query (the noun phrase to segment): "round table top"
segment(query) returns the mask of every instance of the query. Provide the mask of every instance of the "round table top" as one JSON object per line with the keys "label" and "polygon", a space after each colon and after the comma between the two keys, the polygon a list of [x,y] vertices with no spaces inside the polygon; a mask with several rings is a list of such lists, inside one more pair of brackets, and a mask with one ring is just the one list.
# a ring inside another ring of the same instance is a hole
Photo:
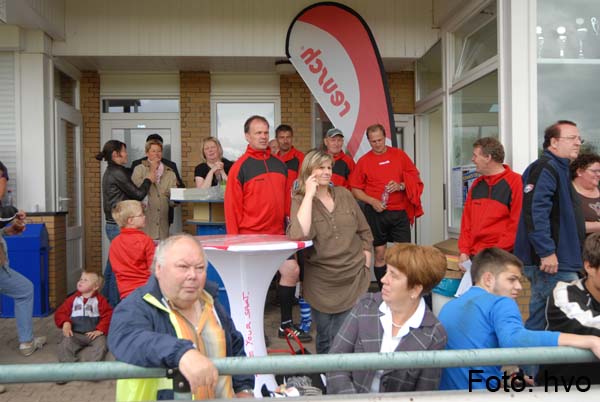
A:
{"label": "round table top", "polygon": [[284,235],[247,234],[240,235],[218,235],[196,236],[204,248],[208,250],[241,251],[260,251],[283,250],[300,250],[312,246],[312,240],[300,241],[291,240]]}

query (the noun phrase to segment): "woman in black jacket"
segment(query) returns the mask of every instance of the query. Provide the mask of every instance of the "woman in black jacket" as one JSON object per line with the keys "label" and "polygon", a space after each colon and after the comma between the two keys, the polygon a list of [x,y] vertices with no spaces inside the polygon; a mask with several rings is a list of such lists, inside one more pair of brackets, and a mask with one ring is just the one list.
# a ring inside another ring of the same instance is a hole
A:
{"label": "woman in black jacket", "polygon": [[[128,154],[126,144],[117,140],[109,140],[104,146],[101,152],[96,155],[96,159],[100,161],[105,160],[108,164],[102,179],[103,208],[105,217],[105,232],[110,242],[119,234],[120,229],[112,217],[112,209],[119,202],[125,200],[136,200],[140,201],[145,198],[152,183],[156,181],[156,170],[158,165],[152,162],[150,168],[146,177],[138,188],[131,180],[131,171],[126,167]],[[103,289],[103,294],[114,308],[119,301],[119,295],[115,279],[109,259],[107,262],[104,277],[105,281]]]}

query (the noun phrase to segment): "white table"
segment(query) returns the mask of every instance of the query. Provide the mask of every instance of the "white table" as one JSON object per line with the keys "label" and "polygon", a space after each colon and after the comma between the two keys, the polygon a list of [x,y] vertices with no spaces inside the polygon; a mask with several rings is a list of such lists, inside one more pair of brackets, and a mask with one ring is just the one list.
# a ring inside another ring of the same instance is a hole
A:
{"label": "white table", "polygon": [[[267,352],[264,337],[264,308],[267,292],[271,281],[281,264],[290,256],[299,250],[312,246],[312,241],[293,241],[282,235],[214,235],[197,237],[203,246],[208,259],[215,268],[223,281],[229,300],[232,318],[237,328],[244,337],[247,357],[266,356]],[[260,389],[264,383],[271,391],[277,386],[273,375],[256,375],[255,397],[261,397]]]}

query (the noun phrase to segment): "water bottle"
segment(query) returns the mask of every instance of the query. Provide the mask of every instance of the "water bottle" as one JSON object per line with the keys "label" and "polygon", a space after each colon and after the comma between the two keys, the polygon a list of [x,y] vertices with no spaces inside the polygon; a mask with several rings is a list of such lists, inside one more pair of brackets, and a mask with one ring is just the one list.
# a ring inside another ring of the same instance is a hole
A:
{"label": "water bottle", "polygon": [[301,320],[299,326],[302,331],[307,333],[310,331],[312,322],[311,313],[311,307],[309,303],[304,300],[306,299],[300,298],[299,303]]}
{"label": "water bottle", "polygon": [[385,207],[386,209],[389,198],[389,193],[386,188],[381,196],[381,202],[383,206],[384,209]]}
{"label": "water bottle", "polygon": [[9,206],[14,206],[14,197],[12,191],[13,190],[8,190],[7,194],[7,198],[6,205]]}

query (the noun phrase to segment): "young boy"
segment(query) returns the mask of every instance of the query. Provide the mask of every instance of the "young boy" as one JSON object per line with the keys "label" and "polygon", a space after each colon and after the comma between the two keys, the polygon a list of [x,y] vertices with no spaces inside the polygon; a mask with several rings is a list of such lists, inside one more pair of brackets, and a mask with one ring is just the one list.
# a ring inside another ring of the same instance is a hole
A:
{"label": "young boy", "polygon": [[[600,336],[600,233],[594,233],[587,237],[583,250],[584,278],[569,283],[565,282],[558,282],[553,291],[548,301],[546,312],[549,330],[556,330],[576,334]],[[541,366],[539,382],[544,382],[546,378],[552,378],[559,381],[573,377],[588,377],[592,384],[600,384],[600,363],[569,363],[557,365]]]}
{"label": "young boy", "polygon": [[154,241],[141,230],[145,225],[145,216],[142,205],[139,201],[127,200],[116,204],[112,211],[113,218],[120,228],[120,233],[111,243],[109,251],[109,257],[112,268],[115,275],[121,301],[139,287],[145,285],[151,274],[151,267],[155,249]]}
{"label": "young boy", "polygon": [[83,271],[77,285],[77,291],[66,300],[55,312],[55,322],[58,328],[62,329],[63,337],[58,347],[58,357],[60,362],[91,361],[102,361],[107,351],[106,340],[112,315],[112,309],[106,299],[97,292],[102,284],[102,278],[99,273]]}
{"label": "young boy", "polygon": [[[515,300],[522,288],[520,283],[522,264],[517,257],[499,248],[489,248],[481,251],[473,260],[471,271],[474,286],[461,296],[447,303],[440,312],[439,319],[447,332],[448,338],[447,349],[468,349],[514,347],[569,346],[590,349],[600,357],[600,337],[569,334],[551,331],[534,331],[525,329],[520,312]],[[440,386],[441,390],[458,389],[481,389],[502,386],[491,379],[487,385],[486,380],[493,376],[501,379],[503,375],[500,365],[475,367],[447,368],[443,370]]]}

